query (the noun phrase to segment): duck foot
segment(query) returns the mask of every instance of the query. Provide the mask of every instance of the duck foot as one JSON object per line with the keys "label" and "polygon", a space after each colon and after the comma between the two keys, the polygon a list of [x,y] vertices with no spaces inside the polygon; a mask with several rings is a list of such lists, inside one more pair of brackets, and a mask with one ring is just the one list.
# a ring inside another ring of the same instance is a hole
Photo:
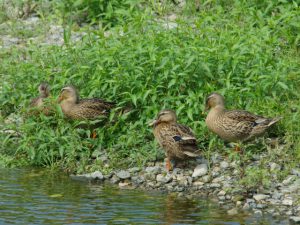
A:
{"label": "duck foot", "polygon": [[166,164],[165,167],[166,165],[166,169],[169,173],[169,171],[173,170],[172,165],[172,164],[169,158],[167,158],[166,160]]}
{"label": "duck foot", "polygon": [[90,138],[95,139],[96,139],[97,135],[96,131],[93,131],[90,136]]}

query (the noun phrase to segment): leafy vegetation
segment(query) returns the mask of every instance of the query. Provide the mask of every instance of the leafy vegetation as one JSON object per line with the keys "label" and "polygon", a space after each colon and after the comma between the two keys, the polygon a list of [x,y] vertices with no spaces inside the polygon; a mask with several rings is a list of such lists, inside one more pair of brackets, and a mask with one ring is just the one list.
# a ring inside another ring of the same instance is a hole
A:
{"label": "leafy vegetation", "polygon": [[[30,99],[37,94],[37,86],[42,81],[48,81],[52,87],[52,96],[56,97],[63,86],[71,83],[79,87],[81,97],[99,97],[116,102],[119,108],[131,106],[131,111],[123,115],[112,115],[103,127],[97,129],[98,138],[94,140],[89,138],[89,131],[76,128],[78,123],[65,120],[58,108],[56,115],[49,117],[42,116],[25,118],[23,125],[5,125],[21,133],[21,137],[11,138],[1,132],[0,139],[2,143],[1,153],[7,157],[22,158],[28,165],[43,166],[59,166],[71,171],[76,170],[80,172],[94,169],[98,167],[108,169],[118,167],[141,165],[148,161],[163,157],[154,141],[151,129],[146,125],[162,107],[176,109],[180,122],[188,125],[193,128],[199,140],[199,147],[204,149],[206,156],[215,151],[227,152],[222,142],[207,130],[205,123],[204,104],[206,96],[214,90],[224,94],[229,108],[241,108],[270,117],[282,115],[283,119],[270,135],[279,137],[279,144],[272,148],[265,144],[247,148],[249,156],[266,150],[279,157],[283,157],[287,167],[300,159],[300,102],[299,98],[300,76],[299,50],[300,44],[299,7],[295,1],[200,1],[198,12],[194,3],[189,3],[183,8],[176,8],[176,28],[169,28],[168,16],[175,6],[167,2],[158,5],[153,2],[140,2],[135,7],[127,6],[138,1],[66,1],[54,5],[52,18],[73,13],[86,22],[106,21],[107,27],[100,26],[93,29],[87,29],[87,35],[80,41],[75,43],[65,36],[66,46],[40,46],[30,42],[25,48],[13,47],[0,52],[1,65],[0,70],[2,85],[0,91],[1,113],[3,121],[12,112],[22,117]],[[105,166],[102,161],[91,157],[95,152],[106,153],[111,161],[109,166]],[[71,34],[74,30],[74,24],[67,24],[64,29]],[[72,7],[65,12],[67,5],[72,3]],[[245,175],[256,173],[250,170]],[[267,182],[259,178],[262,185]],[[48,17],[44,17],[45,22],[49,22]],[[89,15],[80,15],[86,11]]]}

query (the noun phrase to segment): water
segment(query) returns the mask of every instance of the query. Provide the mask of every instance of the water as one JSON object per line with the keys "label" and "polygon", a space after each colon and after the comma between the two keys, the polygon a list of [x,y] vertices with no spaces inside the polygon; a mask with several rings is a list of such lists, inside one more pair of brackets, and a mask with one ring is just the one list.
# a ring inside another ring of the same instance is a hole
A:
{"label": "water", "polygon": [[164,194],[156,192],[147,192],[139,190],[121,190],[113,186],[108,185],[90,184],[71,180],[68,176],[60,173],[52,173],[46,170],[26,169],[0,169],[0,224],[228,224],[232,225],[245,224],[287,224],[283,221],[274,221],[269,218],[251,216],[247,215],[228,216],[225,210],[220,209],[216,204],[204,199],[196,199],[190,200],[178,198],[171,194]]}

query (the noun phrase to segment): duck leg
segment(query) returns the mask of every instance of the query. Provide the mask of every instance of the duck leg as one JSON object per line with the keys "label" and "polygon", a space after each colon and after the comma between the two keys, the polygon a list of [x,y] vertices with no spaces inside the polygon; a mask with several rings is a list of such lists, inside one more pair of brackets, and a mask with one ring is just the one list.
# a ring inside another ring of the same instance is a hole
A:
{"label": "duck leg", "polygon": [[96,139],[97,135],[96,131],[94,130],[93,130],[90,136],[90,138],[95,139]]}

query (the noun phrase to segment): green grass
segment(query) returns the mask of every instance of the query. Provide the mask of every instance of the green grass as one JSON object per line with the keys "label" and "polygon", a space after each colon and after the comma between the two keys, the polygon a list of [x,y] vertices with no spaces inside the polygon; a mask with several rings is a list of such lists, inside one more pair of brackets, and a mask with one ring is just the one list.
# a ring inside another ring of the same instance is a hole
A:
{"label": "green grass", "polygon": [[[65,120],[59,112],[54,117],[27,118],[23,125],[16,128],[24,135],[17,139],[9,139],[4,135],[0,135],[0,140],[4,142],[1,154],[26,159],[29,165],[42,166],[58,166],[73,171],[84,171],[95,167],[104,168],[100,162],[94,162],[90,157],[94,150],[107,152],[111,160],[110,168],[142,165],[147,161],[162,158],[162,153],[155,144],[151,129],[147,126],[147,122],[156,116],[157,112],[163,108],[171,108],[176,110],[180,122],[188,125],[193,128],[199,140],[199,146],[209,152],[219,151],[226,152],[221,141],[208,131],[204,123],[205,115],[203,114],[205,98],[211,91],[217,91],[225,95],[228,108],[240,108],[271,117],[282,115],[283,119],[270,135],[280,136],[280,144],[284,146],[287,164],[292,164],[300,159],[300,110],[299,90],[300,84],[300,65],[299,61],[300,33],[299,21],[300,15],[299,7],[296,2],[274,1],[230,1],[200,1],[200,8],[199,12],[189,4],[182,10],[177,9],[177,28],[166,30],[154,11],[155,7],[134,12],[126,22],[112,22],[111,36],[107,38],[103,35],[106,28],[100,27],[91,31],[79,43],[70,43],[62,47],[29,45],[25,48],[11,48],[0,53],[0,76],[3,83],[0,93],[1,113],[3,118],[13,112],[21,115],[30,98],[36,95],[38,84],[42,81],[48,81],[52,86],[52,95],[56,97],[63,86],[71,83],[79,87],[81,97],[98,97],[117,102],[119,107],[132,106],[131,112],[118,118],[115,122],[112,116],[105,126],[97,129],[98,139],[94,141],[88,138],[88,131],[75,129],[76,125]],[[265,151],[266,147],[260,145],[249,150],[250,154]],[[167,7],[159,13],[161,18],[172,9]]]}

